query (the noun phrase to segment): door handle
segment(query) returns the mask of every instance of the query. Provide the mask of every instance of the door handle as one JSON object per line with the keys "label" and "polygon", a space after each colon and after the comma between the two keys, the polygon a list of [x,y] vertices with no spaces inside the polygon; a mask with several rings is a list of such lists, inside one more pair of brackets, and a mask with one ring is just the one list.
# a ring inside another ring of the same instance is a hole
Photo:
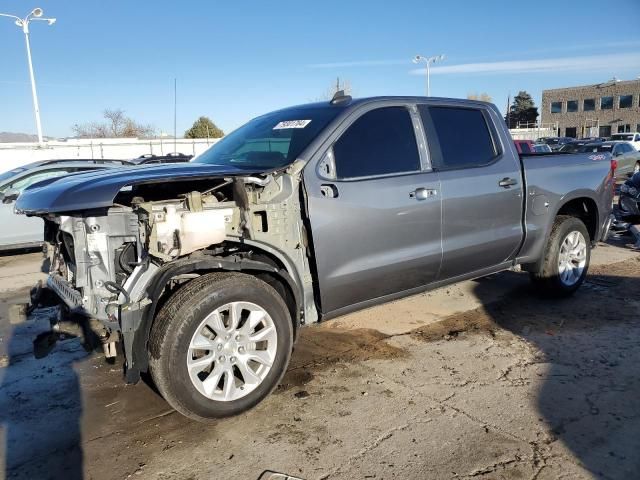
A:
{"label": "door handle", "polygon": [[411,198],[415,198],[417,200],[424,200],[426,199],[437,195],[437,190],[435,189],[429,189],[421,187],[409,193],[409,197]]}
{"label": "door handle", "polygon": [[506,177],[499,181],[499,186],[505,188],[509,188],[512,186],[517,185],[518,181],[515,179]]}

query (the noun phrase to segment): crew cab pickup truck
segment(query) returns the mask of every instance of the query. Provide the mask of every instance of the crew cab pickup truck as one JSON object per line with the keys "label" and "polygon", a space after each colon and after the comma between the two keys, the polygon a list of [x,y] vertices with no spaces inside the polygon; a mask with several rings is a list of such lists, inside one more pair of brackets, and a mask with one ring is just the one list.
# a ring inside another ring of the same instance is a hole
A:
{"label": "crew cab pickup truck", "polygon": [[557,297],[571,294],[584,282],[592,249],[608,232],[613,194],[612,162],[608,153],[519,155],[499,111],[491,104],[476,101],[417,97],[383,97],[354,100],[338,94],[332,101],[282,109],[251,120],[189,163],[89,173],[32,185],[17,200],[18,212],[43,217],[51,267],[48,284],[68,310],[98,321],[110,355],[117,344],[124,354],[125,378],[132,383],[147,371],[168,403],[183,414],[201,421],[237,414],[259,403],[278,383],[286,370],[299,327],[411,294],[521,266],[543,292]]}

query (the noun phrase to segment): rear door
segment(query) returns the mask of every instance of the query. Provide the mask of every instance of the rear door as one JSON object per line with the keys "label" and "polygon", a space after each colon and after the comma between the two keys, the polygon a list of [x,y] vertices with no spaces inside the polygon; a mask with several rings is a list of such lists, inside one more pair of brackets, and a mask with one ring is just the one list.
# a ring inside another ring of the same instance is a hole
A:
{"label": "rear door", "polygon": [[442,210],[443,258],[439,280],[444,280],[497,265],[514,257],[523,238],[522,213],[522,195],[523,181],[521,176],[520,161],[512,146],[502,144],[494,123],[502,120],[492,109],[482,106],[435,104],[431,105],[420,105],[419,109],[426,131],[432,165],[439,174],[442,197]]}
{"label": "rear door", "polygon": [[364,106],[334,133],[328,142],[330,146],[305,168],[304,178],[323,314],[363,302],[428,284],[437,278],[441,260],[441,206],[438,174],[429,170],[422,128],[414,105],[392,104],[382,107]]}

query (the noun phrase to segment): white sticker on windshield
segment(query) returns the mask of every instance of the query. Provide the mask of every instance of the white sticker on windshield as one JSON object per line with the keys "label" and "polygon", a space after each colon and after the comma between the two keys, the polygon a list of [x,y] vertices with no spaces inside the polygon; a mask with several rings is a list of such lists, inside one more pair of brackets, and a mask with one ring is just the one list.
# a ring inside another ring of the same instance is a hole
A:
{"label": "white sticker on windshield", "polygon": [[280,121],[277,125],[273,127],[273,130],[284,129],[301,128],[305,128],[312,120],[290,120],[288,121]]}

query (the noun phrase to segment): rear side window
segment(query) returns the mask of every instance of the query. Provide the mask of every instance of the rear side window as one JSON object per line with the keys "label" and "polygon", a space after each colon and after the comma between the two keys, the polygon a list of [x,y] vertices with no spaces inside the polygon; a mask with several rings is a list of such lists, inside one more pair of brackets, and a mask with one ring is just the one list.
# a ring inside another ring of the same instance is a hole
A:
{"label": "rear side window", "polygon": [[475,167],[491,163],[498,153],[484,115],[480,109],[449,107],[428,107],[422,104],[419,109],[427,134],[433,167],[437,169],[455,169]]}
{"label": "rear side window", "polygon": [[521,142],[519,143],[522,153],[531,153],[531,150],[528,143],[524,142]]}
{"label": "rear side window", "polygon": [[335,160],[336,174],[338,178],[351,178],[409,172],[420,171],[420,160],[415,137],[413,124],[408,110],[403,107],[387,107],[370,111],[361,116],[347,129],[333,146],[333,151]]}

